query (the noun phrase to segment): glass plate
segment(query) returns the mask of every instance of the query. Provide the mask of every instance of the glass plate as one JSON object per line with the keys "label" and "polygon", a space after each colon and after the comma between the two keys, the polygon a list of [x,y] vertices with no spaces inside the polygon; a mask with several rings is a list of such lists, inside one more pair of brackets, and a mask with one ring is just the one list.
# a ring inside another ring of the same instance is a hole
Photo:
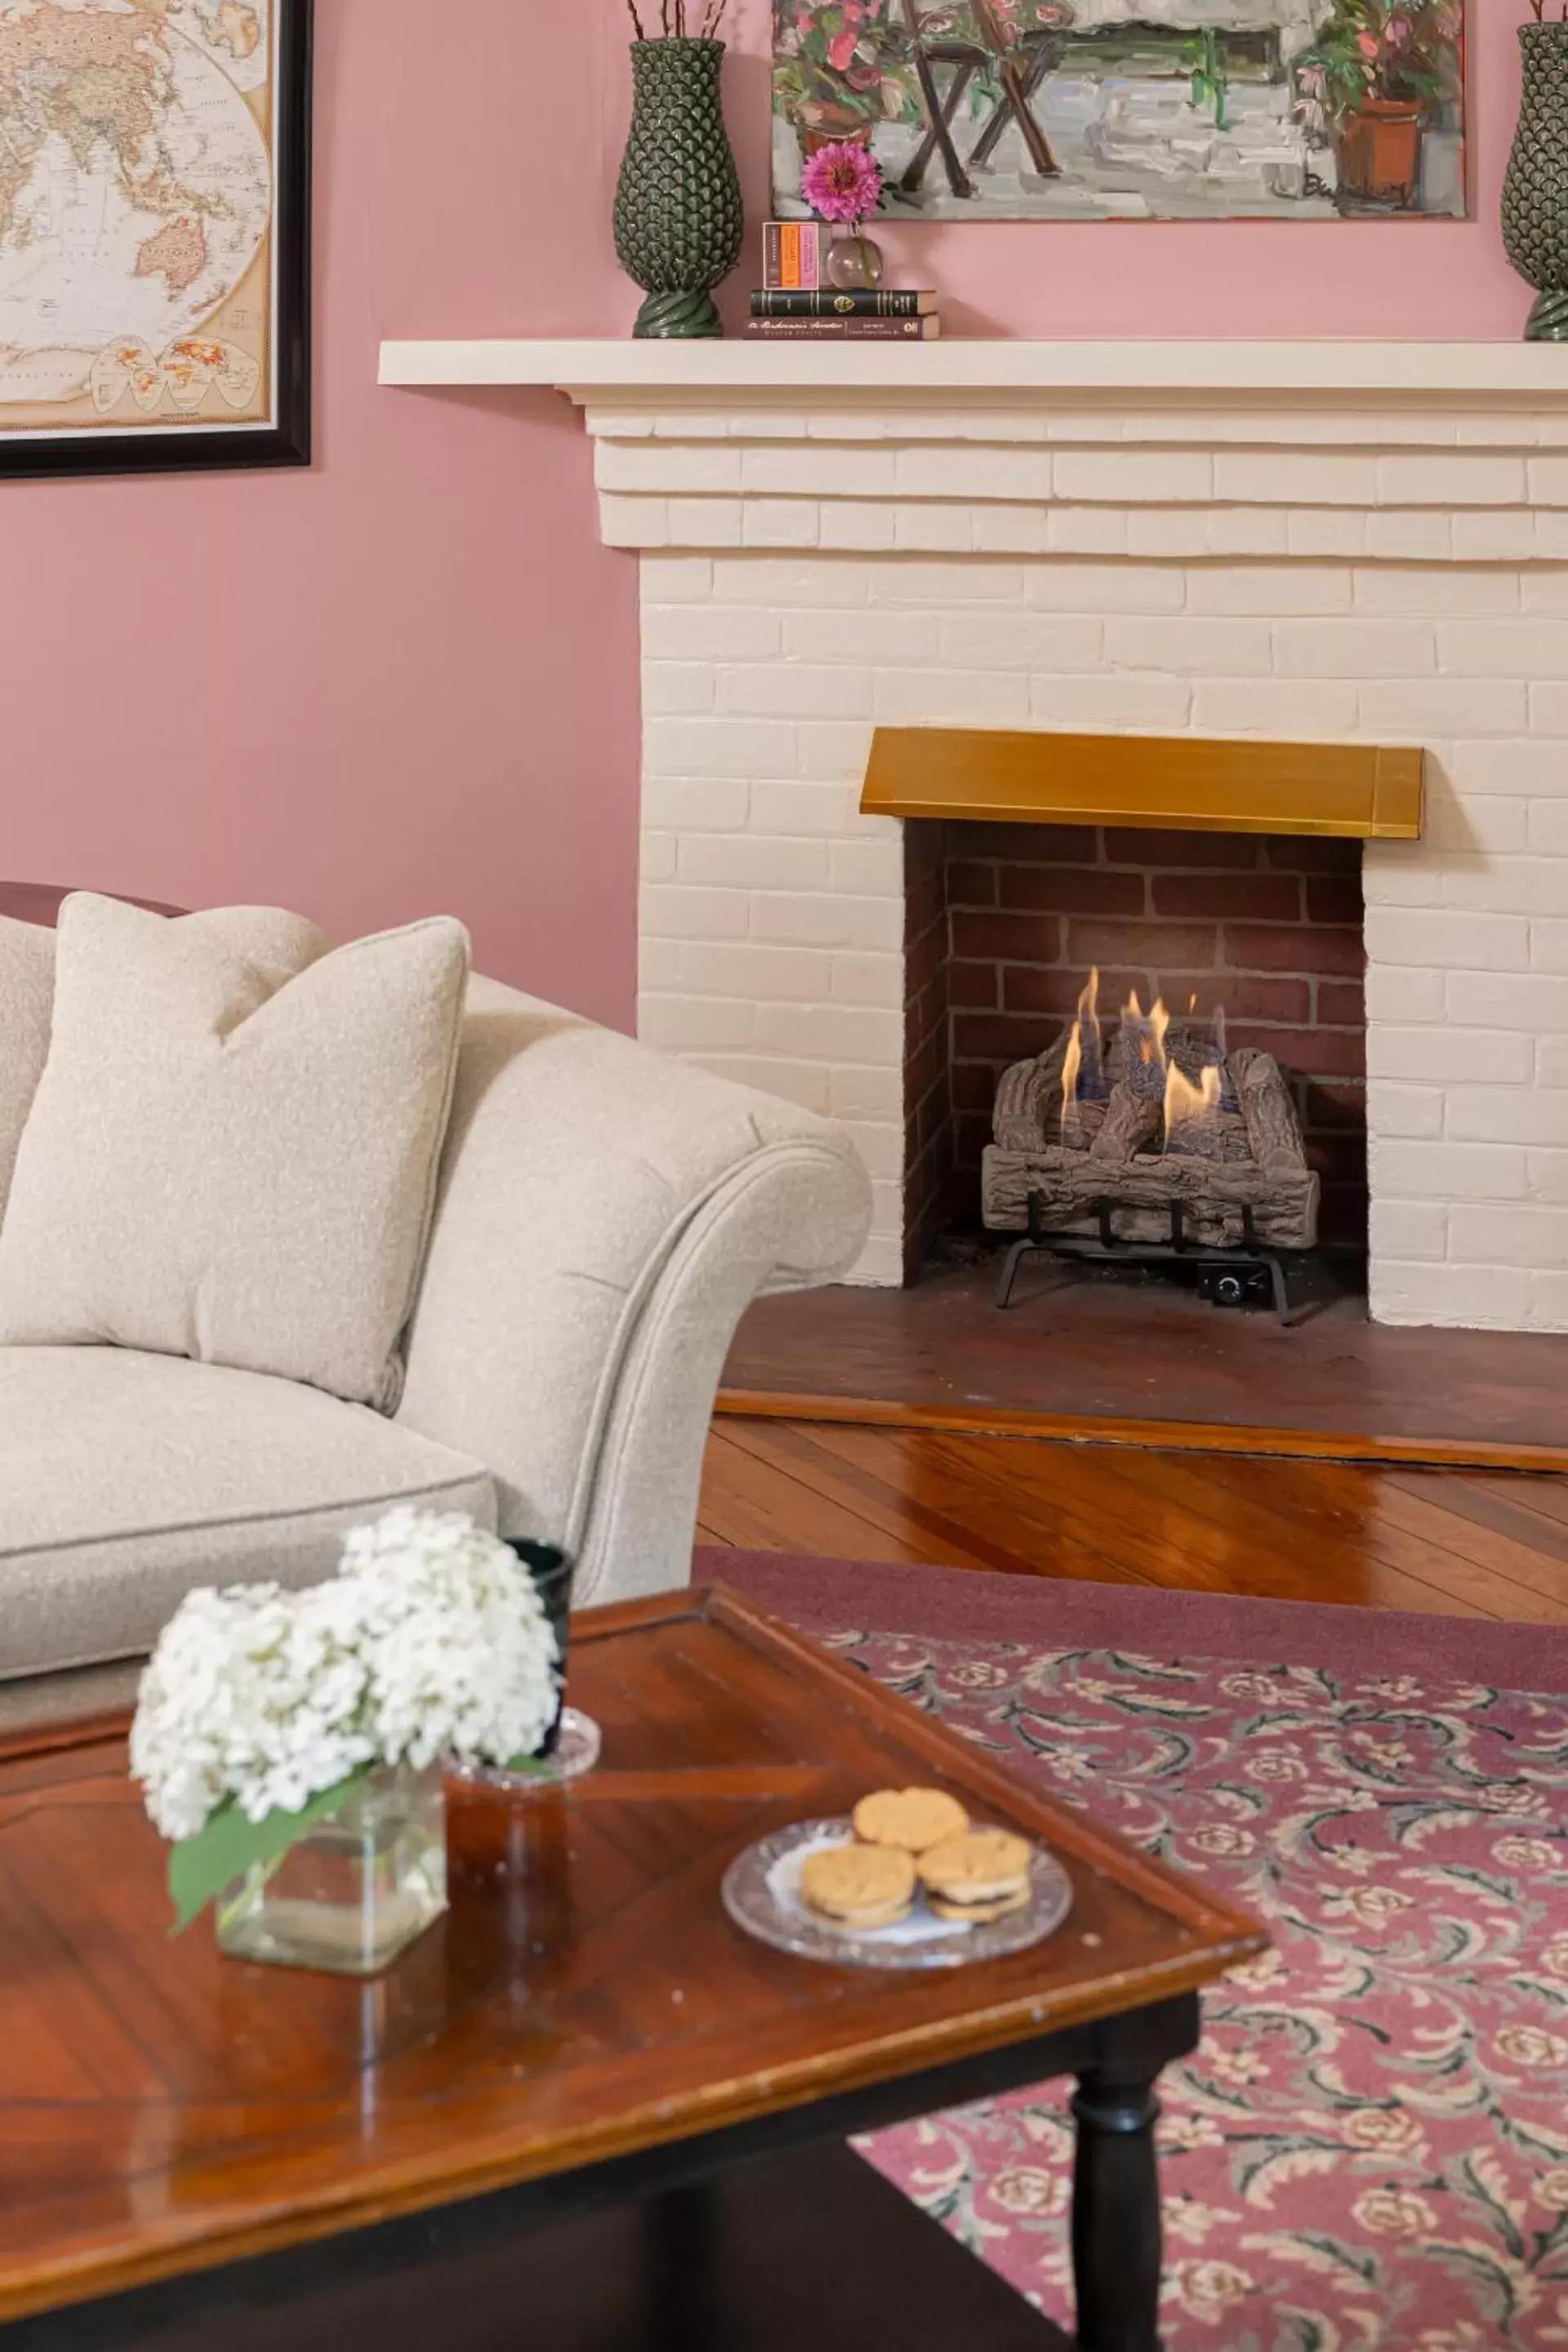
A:
{"label": "glass plate", "polygon": [[863,1931],[837,1927],[810,1913],[797,1895],[800,1869],[809,1853],[855,1842],[852,1823],[847,1816],[800,1822],[758,1840],[735,1858],[725,1874],[721,1891],[725,1908],[735,1923],[760,1940],[790,1953],[834,1964],[886,1969],[951,1967],[995,1958],[1031,1947],[1059,1928],[1072,1906],[1071,1885],[1064,1869],[1046,1849],[1034,1845],[1030,1865],[1030,1898],[1025,1907],[984,1925],[948,1922],[929,1910],[919,1895],[909,1916],[890,1927]]}
{"label": "glass plate", "polygon": [[450,1776],[468,1784],[521,1798],[559,1790],[591,1770],[598,1761],[603,1739],[597,1721],[570,1705],[563,1710],[556,1749],[542,1767],[516,1773],[500,1767],[451,1766]]}

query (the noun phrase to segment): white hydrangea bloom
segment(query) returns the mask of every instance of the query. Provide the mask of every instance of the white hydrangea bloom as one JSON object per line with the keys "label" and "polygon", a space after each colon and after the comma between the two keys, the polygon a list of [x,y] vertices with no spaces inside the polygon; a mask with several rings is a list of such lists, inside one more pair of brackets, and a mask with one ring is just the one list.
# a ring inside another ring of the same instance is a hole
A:
{"label": "white hydrangea bloom", "polygon": [[362,1643],[370,1663],[369,1714],[380,1756],[422,1769],[444,1755],[463,1762],[504,1762],[536,1752],[554,1716],[559,1690],[559,1647],[531,1577],[508,1547],[458,1513],[438,1517],[403,1506],[348,1538],[341,1577],[361,1609]]}
{"label": "white hydrangea bloom", "polygon": [[165,1629],[143,1676],[132,1740],[132,1767],[159,1832],[175,1843],[196,1834],[217,1808],[231,1798],[256,1822],[275,1811],[294,1811],[367,1763],[505,1762],[537,1750],[554,1715],[560,1685],[558,1645],[531,1577],[509,1548],[460,1515],[438,1518],[404,1507],[349,1536],[337,1578],[298,1595],[269,1585],[192,1592]]}
{"label": "white hydrangea bloom", "polygon": [[132,1744],[132,1769],[144,1786],[152,1817],[165,1836],[177,1840],[195,1834],[225,1797],[235,1796],[253,1821],[279,1809],[293,1811],[372,1759],[374,1746],[362,1717],[368,1670],[314,1592],[290,1596],[270,1585],[192,1592],[165,1630],[142,1679]]}

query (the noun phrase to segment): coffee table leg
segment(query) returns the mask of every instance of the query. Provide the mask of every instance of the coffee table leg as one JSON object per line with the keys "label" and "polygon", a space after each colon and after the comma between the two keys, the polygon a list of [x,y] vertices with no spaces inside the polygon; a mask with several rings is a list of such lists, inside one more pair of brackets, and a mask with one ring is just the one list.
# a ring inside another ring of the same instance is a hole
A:
{"label": "coffee table leg", "polygon": [[1195,1996],[1189,1996],[1105,2021],[1095,2031],[1091,2062],[1081,2070],[1072,2108],[1078,2126],[1072,2236],[1079,2352],[1159,2352],[1158,2307],[1161,2280],[1161,2204],[1153,2131],[1160,2110],[1153,2088],[1163,2064],[1196,2046],[1201,2022]]}
{"label": "coffee table leg", "polygon": [[1161,2211],[1153,2128],[1159,2111],[1151,2078],[1120,2077],[1111,2070],[1099,2069],[1081,2077],[1071,2108],[1078,2125],[1072,2230],[1079,2344],[1082,2352],[1158,2352],[1158,2302],[1161,2274]]}

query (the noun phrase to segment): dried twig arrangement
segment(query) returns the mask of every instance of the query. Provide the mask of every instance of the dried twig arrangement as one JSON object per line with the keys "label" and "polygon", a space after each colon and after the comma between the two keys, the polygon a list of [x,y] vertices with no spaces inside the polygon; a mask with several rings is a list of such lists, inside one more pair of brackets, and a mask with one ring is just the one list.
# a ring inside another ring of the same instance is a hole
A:
{"label": "dried twig arrangement", "polygon": [[[659,0],[658,33],[651,37],[687,38],[690,26],[696,25],[696,37],[713,38],[726,13],[729,0]],[[626,6],[638,41],[651,37],[646,32],[635,0],[626,0]]]}
{"label": "dried twig arrangement", "polygon": [[1558,22],[1568,23],[1568,0],[1563,0],[1560,16],[1554,19],[1547,17],[1545,13],[1546,0],[1530,0],[1534,19],[1537,23]]}

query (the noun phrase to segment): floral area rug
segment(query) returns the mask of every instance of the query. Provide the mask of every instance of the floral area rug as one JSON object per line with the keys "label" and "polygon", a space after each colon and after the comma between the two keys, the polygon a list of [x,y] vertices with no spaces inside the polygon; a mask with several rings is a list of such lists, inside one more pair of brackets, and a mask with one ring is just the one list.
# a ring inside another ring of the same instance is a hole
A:
{"label": "floral area rug", "polygon": [[[1163,2077],[1161,2140],[1166,2231],[1163,2322],[1167,2352],[1482,2352],[1497,2347],[1568,2347],[1568,1700],[1446,1679],[1200,1660],[1177,1665],[1124,1653],[847,1633],[833,1643],[892,1688],[1268,1922],[1276,1948],[1208,1992],[1202,2048]],[[876,2166],[1052,2317],[1071,2322],[1067,2226],[1072,2147],[1064,2082],[877,2134],[860,2146]]]}

